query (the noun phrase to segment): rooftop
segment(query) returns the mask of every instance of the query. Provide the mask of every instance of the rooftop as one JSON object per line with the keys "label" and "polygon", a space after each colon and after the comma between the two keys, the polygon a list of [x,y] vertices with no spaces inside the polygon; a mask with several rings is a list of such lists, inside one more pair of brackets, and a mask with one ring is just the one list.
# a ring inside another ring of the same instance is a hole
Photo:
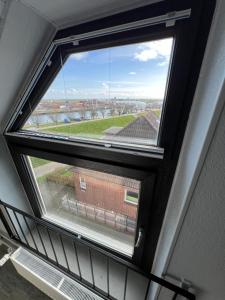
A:
{"label": "rooftop", "polygon": [[148,143],[149,145],[154,144],[157,138],[157,135],[159,127],[159,118],[154,112],[150,111],[147,112],[147,113],[140,116],[123,128],[117,127],[111,127],[104,131],[105,134],[106,135],[102,138],[110,141],[125,142],[130,142],[130,138],[132,137],[132,143],[141,144],[144,142],[145,144]]}

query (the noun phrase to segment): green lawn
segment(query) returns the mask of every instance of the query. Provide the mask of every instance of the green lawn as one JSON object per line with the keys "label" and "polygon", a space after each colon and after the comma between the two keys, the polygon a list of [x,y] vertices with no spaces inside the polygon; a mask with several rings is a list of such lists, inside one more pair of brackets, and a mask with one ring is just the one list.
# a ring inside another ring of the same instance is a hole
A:
{"label": "green lawn", "polygon": [[[37,182],[40,184],[46,182],[46,180],[48,179],[48,175],[50,178],[53,174],[53,176],[58,176],[60,180],[60,177],[69,178],[71,177],[72,178],[74,173],[69,169],[62,168],[62,169],[57,170],[45,175],[41,176],[37,178]],[[50,161],[46,161],[47,163]],[[53,180],[54,182],[54,179]]]}
{"label": "green lawn", "polygon": [[88,121],[69,125],[62,126],[51,128],[50,127],[45,129],[45,131],[56,133],[60,133],[71,134],[81,136],[101,136],[105,130],[111,127],[124,127],[126,126],[135,119],[135,116],[131,115],[124,115],[126,116],[121,116],[113,117],[105,119]]}
{"label": "green lawn", "polygon": [[139,203],[138,202],[138,198],[133,196],[126,195],[126,200],[135,204]]}
{"label": "green lawn", "polygon": [[69,170],[68,170],[62,174],[60,175],[67,177],[73,176],[75,174]]}
{"label": "green lawn", "polygon": [[38,184],[42,184],[42,183],[46,182],[47,178],[47,175],[44,175],[37,178],[37,180]]}
{"label": "green lawn", "polygon": [[62,176],[67,177],[73,176],[73,172],[70,170],[71,168],[68,169],[68,166],[65,170],[65,168],[61,168],[51,173],[54,175]]}
{"label": "green lawn", "polygon": [[46,164],[50,162],[47,160],[35,157],[30,157],[30,158],[33,168],[35,168]]}
{"label": "green lawn", "polygon": [[153,110],[152,108],[152,112],[158,117],[160,117],[161,113],[161,109],[155,109]]}

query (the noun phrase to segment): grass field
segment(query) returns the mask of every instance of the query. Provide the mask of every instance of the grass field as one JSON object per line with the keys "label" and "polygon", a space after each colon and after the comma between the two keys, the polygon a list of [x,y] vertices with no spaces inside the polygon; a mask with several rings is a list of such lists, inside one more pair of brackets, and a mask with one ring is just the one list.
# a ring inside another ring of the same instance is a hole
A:
{"label": "grass field", "polygon": [[[45,131],[57,133],[72,134],[80,136],[101,137],[99,136],[103,135],[104,130],[105,130],[111,127],[124,127],[126,126],[136,118],[132,115],[128,115],[124,116],[120,116],[104,119],[89,121],[77,123],[69,125],[64,125],[57,127],[53,127],[52,129],[50,125]],[[35,168],[46,164],[50,162],[47,160],[35,157],[30,157],[33,168]]]}
{"label": "grass field", "polygon": [[[43,131],[54,133],[58,133],[75,135],[85,137],[92,137],[99,138],[103,135],[105,130],[111,127],[125,127],[135,119],[135,115],[122,115],[124,116],[109,117],[111,118],[96,120],[92,120],[83,122],[79,122],[69,125],[65,124],[61,126],[53,127],[49,124]],[[35,157],[30,157],[33,168],[35,168],[49,163],[49,161],[47,160]],[[160,116],[161,110],[155,108],[153,111],[157,116]],[[145,112],[137,114],[139,116],[144,115]],[[44,127],[45,125],[41,125]]]}
{"label": "grass field", "polygon": [[[47,181],[48,179],[54,182],[54,181],[65,185],[69,183],[67,182],[73,180],[73,176],[74,174],[70,169],[66,168],[62,168],[48,174],[38,177],[37,180],[38,183],[41,184]],[[49,162],[47,161],[46,161],[47,163]]]}
{"label": "grass field", "polygon": [[46,164],[50,162],[47,160],[35,157],[30,157],[30,158],[33,168],[35,168]]}
{"label": "grass field", "polygon": [[112,127],[124,127],[126,126],[135,119],[135,116],[131,115],[127,115],[125,116],[121,116],[113,117],[105,119],[82,122],[74,124],[50,128],[50,127],[45,129],[45,131],[49,132],[58,133],[70,134],[80,136],[90,137],[95,136],[99,136],[103,135],[104,131],[109,128]]}
{"label": "grass field", "polygon": [[42,128],[55,126],[53,125],[58,125],[62,124],[60,125],[66,124],[63,122],[59,122],[57,123],[48,123],[42,124],[36,125],[38,124],[31,125],[27,125],[25,122],[25,126],[24,124],[23,129],[28,129],[28,130],[33,128],[33,127],[41,129]]}
{"label": "grass field", "polygon": [[156,113],[154,114],[158,117],[160,117],[161,113],[161,109],[152,109],[153,113]]}

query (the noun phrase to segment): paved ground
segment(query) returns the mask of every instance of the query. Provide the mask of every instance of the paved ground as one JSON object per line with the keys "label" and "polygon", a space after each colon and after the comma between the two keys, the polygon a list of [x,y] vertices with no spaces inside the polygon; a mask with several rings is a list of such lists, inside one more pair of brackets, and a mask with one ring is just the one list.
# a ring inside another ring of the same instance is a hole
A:
{"label": "paved ground", "polygon": [[56,170],[64,166],[63,164],[60,164],[56,162],[50,162],[50,163],[37,167],[34,169],[34,172],[36,176],[36,178],[43,176]]}
{"label": "paved ground", "polygon": [[[0,268],[0,299],[3,300],[47,300],[51,299],[30,283],[18,274],[16,270],[10,260],[9,260],[1,267]],[[5,245],[0,245],[0,257],[1,259],[3,255],[7,253],[7,249]]]}

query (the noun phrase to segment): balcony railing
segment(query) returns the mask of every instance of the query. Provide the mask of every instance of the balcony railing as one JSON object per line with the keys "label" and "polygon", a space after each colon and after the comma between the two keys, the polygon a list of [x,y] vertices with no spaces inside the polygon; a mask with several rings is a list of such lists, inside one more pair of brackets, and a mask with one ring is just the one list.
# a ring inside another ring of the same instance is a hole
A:
{"label": "balcony railing", "polygon": [[175,300],[178,296],[182,296],[187,299],[194,300],[195,295],[186,290],[152,274],[144,272],[136,266],[82,239],[82,238],[44,220],[37,218],[1,201],[0,202],[0,218],[6,230],[11,238],[61,271],[102,298],[113,300],[117,299],[126,300],[131,299],[131,295],[138,291],[138,295],[135,299],[143,300],[148,299],[149,288],[151,283],[156,283],[172,292],[171,299]]}

